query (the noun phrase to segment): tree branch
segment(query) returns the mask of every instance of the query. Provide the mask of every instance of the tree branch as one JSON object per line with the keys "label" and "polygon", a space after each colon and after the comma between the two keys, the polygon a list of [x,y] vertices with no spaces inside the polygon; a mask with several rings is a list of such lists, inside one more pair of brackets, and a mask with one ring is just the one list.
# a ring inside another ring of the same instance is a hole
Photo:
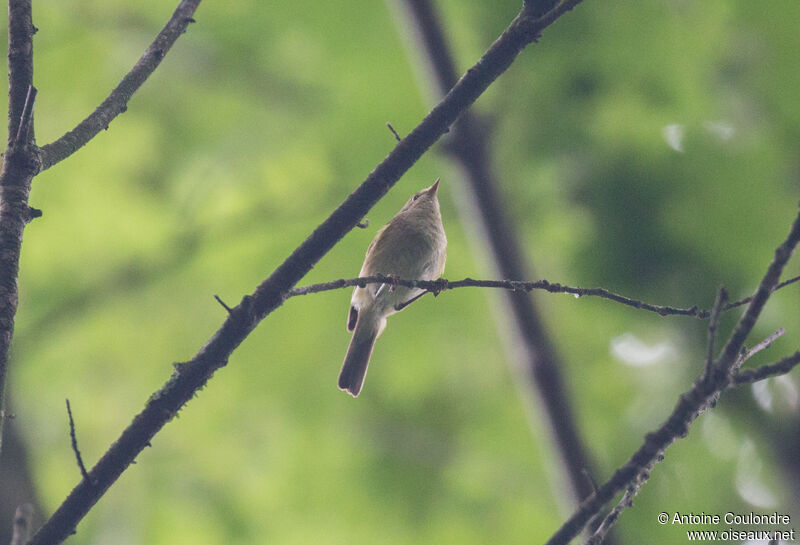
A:
{"label": "tree branch", "polygon": [[[286,298],[356,286],[362,287],[368,284],[392,282],[402,286],[439,292],[466,287],[492,288],[519,291],[543,290],[548,292],[570,294],[577,298],[588,297],[599,297],[641,310],[653,312],[662,316],[677,315],[699,318],[708,318],[712,312],[698,307],[685,308],[657,305],[634,299],[600,288],[584,288],[552,283],[546,280],[528,281],[502,280],[479,280],[468,278],[456,281],[441,279],[429,281],[397,278],[383,275],[373,276],[344,279],[292,288],[287,294]],[[724,305],[720,311],[732,310],[736,306]],[[773,289],[773,294],[780,287],[784,287],[790,284],[785,282]]]}
{"label": "tree branch", "polygon": [[145,407],[89,472],[90,479],[82,479],[61,505],[31,540],[30,545],[56,544],[66,539],[89,510],[150,442],[153,437],[206,383],[216,370],[226,365],[231,354],[261,320],[283,303],[289,290],[344,236],[399,179],[449,128],[464,110],[472,104],[499,75],[507,69],[522,49],[537,38],[545,27],[567,10],[561,3],[555,10],[540,20],[529,17],[523,10],[477,63],[411,133],[407,135],[369,175],[365,181],[250,295],[234,308],[214,335],[189,362],[177,364],[171,377],[148,401]]}
{"label": "tree branch", "polygon": [[733,382],[737,385],[756,382],[770,377],[782,375],[787,373],[800,363],[800,350],[793,354],[783,358],[774,363],[766,364],[756,369],[749,369],[740,371],[734,375]]}
{"label": "tree branch", "polygon": [[33,45],[32,40],[34,29],[31,18],[31,0],[9,0],[9,105],[8,142],[0,175],[0,452],[2,448],[2,430],[5,417],[5,385],[9,361],[9,353],[18,301],[17,281],[22,237],[25,226],[34,217],[28,204],[31,180],[38,169],[32,125],[35,90],[33,86]]}
{"label": "tree branch", "polygon": [[201,0],[181,0],[181,1],[164,27],[145,51],[134,66],[101,104],[87,117],[74,128],[52,143],[42,146],[41,151],[41,169],[45,170],[70,156],[87,143],[102,130],[107,129],[112,120],[127,110],[127,105],[133,95],[161,63],[166,54],[178,38],[194,20],[192,17]]}
{"label": "tree branch", "polygon": [[9,0],[9,44],[8,59],[9,75],[8,146],[12,144],[19,130],[29,89],[33,82],[33,48],[32,39],[34,32],[31,15],[31,0]]}
{"label": "tree branch", "polygon": [[714,372],[710,380],[705,380],[702,374],[690,389],[682,395],[673,411],[659,428],[646,436],[643,444],[611,478],[581,504],[579,508],[548,541],[546,545],[565,545],[578,535],[592,517],[620,491],[632,485],[641,471],[655,461],[660,461],[666,448],[678,439],[687,435],[690,425],[710,406],[714,404],[721,393],[733,385],[732,379],[738,355],[747,336],[752,329],[766,302],[776,286],[781,273],[800,239],[800,213],[795,219],[786,240],[775,250],[774,257],[748,307],[736,325],[720,356],[713,363]]}
{"label": "tree branch", "polygon": [[[704,310],[697,307],[683,308],[656,305],[633,299],[599,288],[583,288],[551,283],[545,280],[534,281],[478,280],[468,278],[456,281],[441,279],[429,281],[404,279],[382,275],[337,280],[292,288],[287,294],[286,298],[352,287],[363,287],[369,284],[390,282],[402,286],[427,290],[431,292],[439,292],[466,287],[496,288],[510,290],[542,290],[554,293],[568,293],[580,298],[584,296],[595,296],[617,302],[638,309],[651,311],[663,316],[672,315],[683,315],[699,318],[714,317],[716,312],[718,318],[722,311],[734,309],[737,305],[725,304],[726,295],[722,296],[723,287],[712,310]],[[800,351],[779,361],[753,370],[742,371],[734,375],[734,381],[738,384],[757,381],[770,376],[784,374],[800,362]],[[779,337],[786,333],[782,327],[751,349],[739,356],[742,363],[757,353],[767,348]],[[709,343],[707,362],[713,363],[713,343],[711,339],[712,331],[716,333],[716,325],[709,325]],[[795,282],[794,278],[774,286],[772,293]]]}
{"label": "tree branch", "polygon": [[740,352],[739,356],[736,361],[734,367],[737,372],[741,365],[756,354],[768,348],[780,337],[785,334],[785,328],[781,328],[770,335],[754,347],[748,350]]}
{"label": "tree branch", "polygon": [[[726,304],[722,309],[726,311],[737,307],[742,306],[750,302],[753,298],[753,296],[750,296],[731,303]],[[780,283],[775,286],[772,291],[776,291],[796,282],[800,281],[800,275],[798,275]]]}

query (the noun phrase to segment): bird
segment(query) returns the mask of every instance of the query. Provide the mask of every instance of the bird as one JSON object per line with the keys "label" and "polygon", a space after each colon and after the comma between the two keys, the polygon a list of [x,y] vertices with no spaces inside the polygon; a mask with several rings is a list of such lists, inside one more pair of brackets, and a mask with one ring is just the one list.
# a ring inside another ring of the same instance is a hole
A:
{"label": "bird", "polygon": [[[379,230],[368,247],[359,277],[373,276],[379,274],[407,280],[436,280],[444,273],[447,241],[443,225],[438,198],[439,177],[432,185],[415,193],[389,222]],[[403,309],[411,302],[426,292],[420,288],[413,288],[385,283],[371,283],[353,290],[347,321],[347,330],[353,333],[338,379],[338,388],[356,397],[361,392],[374,344],[385,328],[387,317]]]}

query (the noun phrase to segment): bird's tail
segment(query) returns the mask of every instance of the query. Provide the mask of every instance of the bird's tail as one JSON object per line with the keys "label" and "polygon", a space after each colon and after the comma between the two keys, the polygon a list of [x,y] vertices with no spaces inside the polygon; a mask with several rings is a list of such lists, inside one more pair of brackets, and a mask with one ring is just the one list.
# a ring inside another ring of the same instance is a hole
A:
{"label": "bird's tail", "polygon": [[354,397],[358,396],[362,388],[373,347],[381,328],[371,316],[361,313],[358,317],[352,338],[345,357],[338,381],[338,387],[342,390],[346,391]]}

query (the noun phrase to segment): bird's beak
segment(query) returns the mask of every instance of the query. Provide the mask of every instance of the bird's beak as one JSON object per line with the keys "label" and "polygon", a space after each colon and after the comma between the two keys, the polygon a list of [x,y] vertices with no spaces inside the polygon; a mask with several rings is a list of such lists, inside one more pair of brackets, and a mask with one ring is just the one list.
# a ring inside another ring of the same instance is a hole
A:
{"label": "bird's beak", "polygon": [[432,186],[428,189],[427,194],[433,196],[437,195],[439,183],[440,183],[440,178],[437,178],[437,179]]}

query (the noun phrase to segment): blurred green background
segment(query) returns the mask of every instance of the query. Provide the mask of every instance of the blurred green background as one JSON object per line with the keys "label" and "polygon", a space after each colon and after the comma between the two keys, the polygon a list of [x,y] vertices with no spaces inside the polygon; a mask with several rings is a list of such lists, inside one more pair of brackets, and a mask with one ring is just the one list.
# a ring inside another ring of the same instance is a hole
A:
{"label": "blurred green background", "polygon": [[[172,371],[172,362],[190,359],[226,317],[213,294],[233,305],[260,282],[358,185],[395,144],[386,122],[405,135],[428,111],[429,83],[393,7],[380,2],[303,3],[205,0],[188,30],[118,119],[83,150],[35,179],[30,203],[45,213],[25,231],[9,393],[41,503],[50,514],[80,478],[69,444],[64,398],[70,398],[84,459],[92,465]],[[495,320],[502,312],[500,293],[465,289],[425,298],[391,320],[377,346],[363,394],[356,401],[336,389],[336,378],[349,338],[345,326],[349,289],[291,299],[262,323],[211,382],[159,435],[82,523],[70,544],[543,543],[568,515],[552,451],[535,401],[530,402],[501,344]],[[800,169],[799,2],[781,0],[765,5],[744,0],[601,2],[587,0],[547,30],[479,100],[475,110],[490,116],[498,180],[539,278],[585,287],[601,286],[654,303],[708,307],[722,282],[736,299],[751,294],[797,211]],[[664,418],[701,370],[705,349],[705,322],[688,318],[662,318],[605,301],[539,294],[537,300],[557,347],[581,429],[605,480]],[[618,527],[624,543],[681,543],[686,528],[657,524],[658,512],[787,512],[800,529],[798,382],[796,374],[724,395],[716,410],[696,421],[688,438],[674,444]],[[135,61],[175,8],[166,1],[35,0],[36,137],[40,146],[57,138],[95,108]],[[302,283],[354,277],[373,234],[414,192],[442,176],[441,201],[449,242],[446,278],[487,277],[486,252],[455,204],[464,198],[459,170],[433,150],[369,213],[370,228],[351,232]],[[519,10],[519,0],[472,4],[448,0],[438,3],[461,70],[473,64]],[[772,298],[750,344],[784,326],[788,333],[751,364],[777,359],[800,346],[799,288],[791,287]],[[725,335],[737,316],[733,312],[722,321]],[[800,273],[796,258],[785,276]]]}

